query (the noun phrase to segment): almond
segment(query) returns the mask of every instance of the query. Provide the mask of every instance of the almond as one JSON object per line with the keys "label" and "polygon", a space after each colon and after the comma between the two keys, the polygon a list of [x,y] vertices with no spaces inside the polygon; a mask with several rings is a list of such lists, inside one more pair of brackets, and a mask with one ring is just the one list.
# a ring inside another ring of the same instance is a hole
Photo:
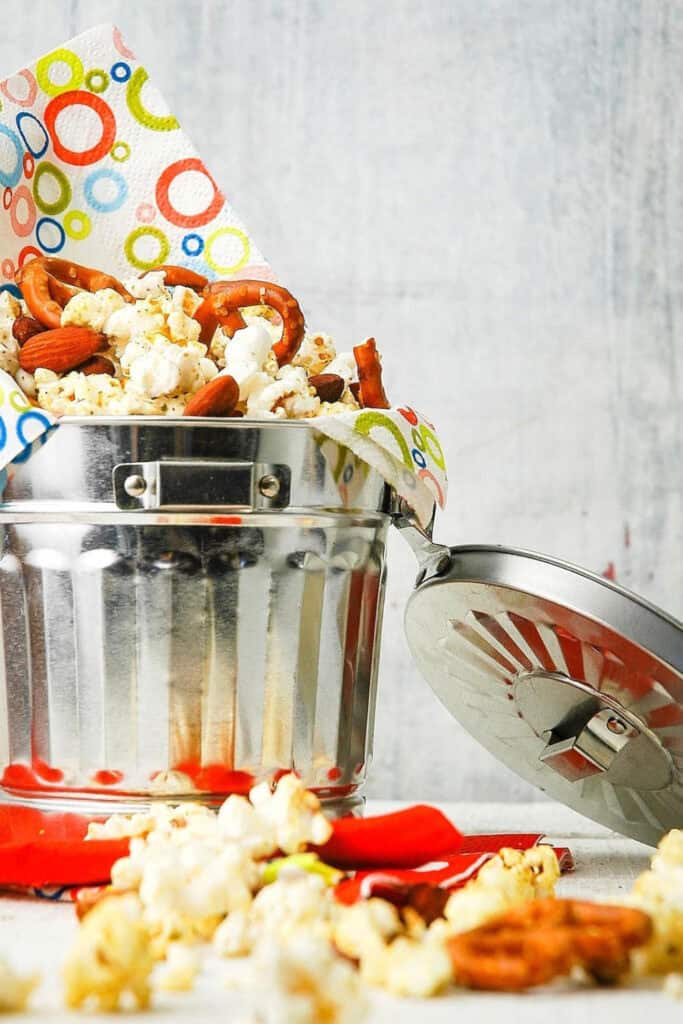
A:
{"label": "almond", "polygon": [[91,358],[81,365],[77,367],[77,371],[86,375],[101,374],[106,374],[111,376],[115,376],[115,368],[113,363],[107,358],[103,356],[97,355]]}
{"label": "almond", "polygon": [[98,352],[106,343],[106,337],[86,327],[68,326],[45,331],[32,337],[24,344],[19,353],[20,368],[32,373],[39,368],[49,369],[57,373],[67,372],[79,366]]}
{"label": "almond", "polygon": [[357,402],[361,403],[360,388],[360,382],[351,382],[349,385],[349,389],[353,395]]}
{"label": "almond", "polygon": [[331,373],[323,373],[309,377],[309,383],[315,390],[318,396],[322,402],[335,402],[339,400],[343,394],[345,383],[341,376]]}
{"label": "almond", "polygon": [[33,336],[37,334],[45,332],[45,327],[37,320],[32,317],[26,316],[20,316],[14,322],[12,326],[12,335],[18,343],[21,346]]}
{"label": "almond", "polygon": [[205,385],[193,395],[184,410],[183,415],[207,417],[216,416],[229,416],[233,411],[239,399],[239,386],[233,377],[229,375],[219,375]]}

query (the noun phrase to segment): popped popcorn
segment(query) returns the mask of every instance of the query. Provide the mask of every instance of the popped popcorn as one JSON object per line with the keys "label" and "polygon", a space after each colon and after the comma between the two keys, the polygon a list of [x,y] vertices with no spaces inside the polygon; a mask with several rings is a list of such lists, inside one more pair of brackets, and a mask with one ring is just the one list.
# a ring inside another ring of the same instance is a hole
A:
{"label": "popped popcorn", "polygon": [[148,1006],[150,995],[149,978],[155,963],[150,948],[150,935],[142,916],[142,908],[136,895],[109,896],[91,910],[82,921],[73,944],[68,952],[63,971],[66,1003],[70,1008],[80,1008],[83,1004],[94,1003],[100,1011],[118,1010],[123,996],[130,995],[140,1009]]}
{"label": "popped popcorn", "polygon": [[336,947],[347,956],[361,961],[383,949],[386,944],[398,936],[402,930],[401,919],[397,908],[387,901],[376,898],[356,902],[348,908],[339,909],[334,927],[333,936]]}
{"label": "popped popcorn", "polygon": [[[273,790],[267,782],[255,786],[247,797],[230,796],[217,813],[199,804],[159,804],[137,815],[119,815],[90,828],[88,838],[129,835],[130,855],[117,861],[111,875],[115,903],[129,897],[144,935],[146,963],[162,960],[153,978],[153,988],[181,992],[192,987],[200,966],[196,943],[211,941],[214,953],[226,958],[250,958],[240,976],[248,978],[251,965],[257,972],[257,1021],[270,1021],[325,1020],[357,1020],[363,984],[381,987],[395,996],[421,998],[435,996],[454,981],[448,939],[520,903],[552,896],[560,872],[556,855],[548,845],[525,850],[503,849],[481,868],[478,876],[449,897],[441,917],[428,924],[411,904],[399,907],[376,897],[347,906],[336,902],[332,888],[341,874],[304,849],[308,843],[323,844],[332,831],[316,799],[294,774],[283,776]],[[665,840],[640,891],[660,898],[662,878],[677,880],[676,911],[683,914],[683,831]],[[90,980],[84,989],[72,981],[71,999],[95,998],[116,1005],[106,979]],[[120,975],[128,961],[125,946],[115,957]],[[87,915],[87,920],[112,900],[108,896]],[[117,926],[122,914],[109,910]],[[136,991],[132,985],[120,985],[120,991]],[[339,983],[344,974],[349,992]],[[87,964],[87,955],[81,951],[80,962]],[[280,849],[289,856],[273,857]],[[669,960],[668,972],[678,969]]]}
{"label": "popped popcorn", "polygon": [[293,361],[293,365],[304,368],[311,375],[316,375],[322,372],[337,372],[328,370],[328,365],[336,358],[336,351],[334,343],[328,334],[322,334],[306,335]]}
{"label": "popped popcorn", "polygon": [[381,899],[372,898],[335,911],[333,937],[334,945],[345,955],[359,961],[361,977],[369,984],[382,987],[396,995],[425,996],[435,995],[453,980],[450,959],[443,942],[428,941],[424,921],[418,926],[416,913],[399,912],[392,904]]}
{"label": "popped popcorn", "polygon": [[523,902],[553,896],[560,871],[556,855],[550,846],[539,845],[530,849],[522,851],[504,848],[481,868],[477,876],[463,887],[452,894],[445,908],[445,922],[439,918],[428,929],[433,935],[454,934],[477,927],[489,918]]}
{"label": "popped popcorn", "polygon": [[149,337],[133,337],[124,349],[120,362],[122,373],[129,379],[133,389],[152,398],[171,395],[181,392],[190,395],[218,373],[215,365],[206,358],[206,346],[190,338],[185,345],[173,344],[159,333]]}
{"label": "popped popcorn", "polygon": [[214,935],[214,949],[223,956],[242,956],[251,952],[265,937],[285,941],[300,930],[323,941],[327,939],[330,932],[329,918],[332,907],[326,900],[326,883],[321,876],[302,873],[297,875],[285,875],[276,882],[265,886],[258,892],[249,908],[228,915]]}
{"label": "popped popcorn", "polygon": [[195,950],[185,944],[177,942],[173,942],[168,945],[165,959],[157,970],[153,980],[154,988],[165,991],[176,992],[190,991],[193,987],[200,969],[200,960]]}
{"label": "popped popcorn", "polygon": [[[307,333],[291,364],[280,367],[273,351],[282,331],[281,319],[270,307],[256,306],[241,310],[245,326],[230,337],[218,326],[209,345],[200,342],[201,326],[194,316],[203,298],[185,285],[167,286],[164,271],[155,271],[125,281],[132,303],[108,287],[95,292],[79,291],[65,304],[61,318],[62,326],[86,327],[104,335],[102,352],[113,365],[113,374],[84,374],[77,368],[61,374],[40,366],[34,376],[20,369],[19,347],[11,332],[15,318],[24,314],[24,306],[6,292],[0,298],[0,368],[9,371],[38,405],[56,415],[136,415],[181,416],[195,393],[224,371],[234,377],[240,388],[237,413],[252,418],[300,419],[341,414],[360,408],[350,385],[358,377],[353,353],[338,353],[329,334]],[[322,403],[308,378],[322,372],[334,373],[342,378],[345,387],[338,401]]]}
{"label": "popped popcorn", "polygon": [[304,787],[295,774],[287,774],[280,779],[274,791],[266,781],[253,788],[250,793],[250,799],[260,819],[272,829],[276,847],[287,853],[295,853],[303,849],[306,844],[322,845],[332,836],[332,827],[322,812],[318,798]]}
{"label": "popped popcorn", "polygon": [[86,839],[131,837],[145,835],[154,830],[169,832],[179,828],[198,834],[211,830],[215,821],[215,814],[206,806],[191,801],[176,806],[160,802],[154,802],[148,811],[131,814],[113,814],[104,823],[93,822],[89,824]]}
{"label": "popped popcorn", "polygon": [[162,298],[166,295],[165,280],[165,272],[163,271],[151,271],[146,273],[139,277],[130,277],[124,280],[124,285],[127,291],[136,299],[145,299]]}
{"label": "popped popcorn", "polygon": [[122,296],[112,289],[106,288],[93,293],[83,291],[79,292],[70,299],[64,308],[61,318],[62,327],[70,325],[88,327],[97,332],[103,331],[104,325],[110,316],[125,305],[125,301]]}
{"label": "popped popcorn", "polygon": [[665,993],[677,999],[683,999],[683,974],[679,973],[671,973],[666,975],[662,988]]}
{"label": "popped popcorn", "polygon": [[453,980],[451,961],[447,951],[442,944],[428,943],[406,937],[399,937],[388,945],[370,952],[361,960],[361,977],[376,985],[380,985],[395,996],[431,997],[444,990]]}
{"label": "popped popcorn", "polygon": [[674,829],[662,838],[652,859],[650,868],[637,878],[628,902],[649,913],[653,923],[653,934],[648,943],[634,953],[633,962],[635,972],[640,975],[665,975],[683,972],[683,830]]}
{"label": "popped popcorn", "polygon": [[[112,868],[112,885],[116,891],[137,891],[156,950],[163,952],[174,939],[189,942],[210,939],[224,918],[249,910],[254,895],[264,883],[263,871],[256,859],[274,854],[278,849],[295,854],[310,842],[322,844],[332,832],[318,801],[294,774],[282,777],[272,793],[268,782],[253,788],[249,798],[230,796],[217,814],[201,805],[189,803],[175,808],[161,804],[142,814],[114,817],[104,824],[91,824],[88,839],[131,836],[129,856],[119,859]],[[310,880],[316,892],[327,885],[322,875],[303,873],[304,880]],[[280,897],[264,897],[263,903],[271,917]],[[258,928],[261,903],[254,916]],[[240,918],[226,929],[237,927]]]}
{"label": "popped popcorn", "polygon": [[112,871],[112,884],[117,889],[137,888],[143,911],[143,916],[155,941],[155,948],[163,951],[171,940],[190,942],[209,939],[227,913],[248,907],[259,882],[259,872],[248,852],[237,845],[225,843],[217,834],[198,837],[185,829],[177,829],[171,832],[153,831],[145,838],[131,839],[129,856],[117,862]]}
{"label": "popped popcorn", "polygon": [[329,945],[302,934],[297,934],[289,943],[265,942],[257,949],[252,976],[252,988],[255,1016],[259,1024],[361,1024],[369,1008],[360,980],[350,964],[339,957]]}
{"label": "popped popcorn", "polygon": [[0,1013],[17,1013],[25,1011],[30,997],[40,981],[39,974],[23,975],[16,972],[6,959],[0,957]]}
{"label": "popped popcorn", "polygon": [[19,346],[12,333],[12,327],[15,319],[25,314],[21,303],[6,290],[0,294],[0,368],[15,376],[19,370],[18,354]]}

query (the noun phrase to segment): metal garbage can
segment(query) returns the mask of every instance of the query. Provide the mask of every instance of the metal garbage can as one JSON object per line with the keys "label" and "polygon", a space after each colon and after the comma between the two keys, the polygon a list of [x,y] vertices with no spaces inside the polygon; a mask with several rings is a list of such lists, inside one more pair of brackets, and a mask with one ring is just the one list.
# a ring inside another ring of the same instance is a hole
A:
{"label": "metal garbage can", "polygon": [[217,800],[263,776],[294,769],[325,800],[350,802],[366,774],[371,748],[385,572],[385,546],[392,496],[383,479],[346,449],[301,422],[85,417],[65,419],[49,443],[13,474],[1,505],[0,612],[2,619],[0,706],[0,770],[4,794],[40,804],[134,804],[151,796]]}

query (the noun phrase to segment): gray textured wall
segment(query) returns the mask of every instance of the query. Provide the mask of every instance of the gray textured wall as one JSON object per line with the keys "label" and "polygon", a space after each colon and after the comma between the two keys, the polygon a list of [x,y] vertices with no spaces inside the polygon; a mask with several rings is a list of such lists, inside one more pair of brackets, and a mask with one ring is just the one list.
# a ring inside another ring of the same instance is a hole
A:
{"label": "gray textured wall", "polygon": [[[384,352],[389,393],[423,408],[438,424],[450,460],[451,498],[436,535],[450,542],[499,542],[539,549],[601,571],[612,561],[619,580],[683,617],[683,355],[683,4],[678,0],[418,0],[347,2],[257,0],[134,2],[32,0],[17,17],[5,20],[0,38],[0,68],[7,73],[98,21],[116,20],[280,274],[306,305],[311,325],[331,329],[345,347],[373,331]],[[397,536],[392,555],[372,794],[429,798],[522,798],[531,792],[453,725],[411,666],[402,636],[402,610],[413,573],[412,557]]]}

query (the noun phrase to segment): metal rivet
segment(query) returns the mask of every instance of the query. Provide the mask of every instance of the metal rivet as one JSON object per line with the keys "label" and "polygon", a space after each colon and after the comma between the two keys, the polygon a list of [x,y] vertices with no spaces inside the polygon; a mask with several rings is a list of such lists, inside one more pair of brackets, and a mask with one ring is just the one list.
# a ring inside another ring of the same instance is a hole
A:
{"label": "metal rivet", "polygon": [[628,725],[621,720],[613,716],[607,720],[607,727],[610,732],[617,735],[623,735],[628,729]]}
{"label": "metal rivet", "polygon": [[147,483],[143,476],[135,474],[128,477],[124,480],[123,488],[127,495],[134,498],[139,498],[144,494],[147,488]]}
{"label": "metal rivet", "polygon": [[258,487],[261,494],[266,498],[273,499],[277,497],[280,491],[281,486],[280,481],[276,476],[269,474],[262,477],[259,482]]}

